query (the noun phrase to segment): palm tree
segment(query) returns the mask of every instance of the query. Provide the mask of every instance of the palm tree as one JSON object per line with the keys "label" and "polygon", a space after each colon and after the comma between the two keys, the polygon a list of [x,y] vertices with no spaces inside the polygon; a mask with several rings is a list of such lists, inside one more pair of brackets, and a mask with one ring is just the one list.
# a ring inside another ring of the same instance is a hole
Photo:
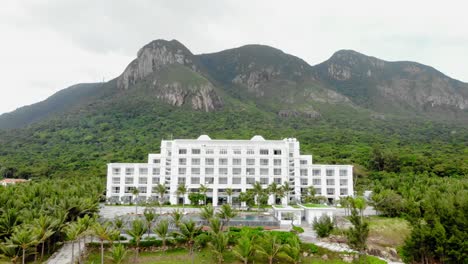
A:
{"label": "palm tree", "polygon": [[58,221],[49,216],[44,215],[40,215],[39,218],[34,219],[32,224],[38,235],[38,241],[40,245],[41,243],[41,251],[40,262],[42,262],[44,254],[45,244],[46,241],[55,233],[55,229],[58,225]]}
{"label": "palm tree", "polygon": [[307,195],[305,199],[306,204],[307,203],[311,203],[314,202],[315,198],[316,191],[314,187],[315,186],[309,186],[307,189]]}
{"label": "palm tree", "polygon": [[273,263],[273,261],[281,251],[283,248],[283,246],[278,239],[277,236],[269,232],[265,232],[259,239],[256,249],[258,253],[267,257],[268,259],[268,263],[271,264]]}
{"label": "palm tree", "polygon": [[211,240],[208,244],[209,247],[212,251],[217,260],[217,263],[222,263],[224,259],[223,258],[223,254],[226,250],[228,245],[228,237],[227,233],[221,232],[217,233],[213,233],[209,236],[211,236]]}
{"label": "palm tree", "polygon": [[[120,217],[116,217],[113,222],[113,225],[116,230],[120,233],[122,233],[122,232],[124,226],[124,222],[122,218]],[[120,236],[119,239],[119,243],[121,243],[120,240]]]}
{"label": "palm tree", "polygon": [[18,209],[14,208],[9,208],[11,209],[2,210],[2,213],[0,217],[0,238],[4,236],[7,237],[12,236],[10,235],[14,233],[14,228],[17,224],[19,220],[19,214]]}
{"label": "palm tree", "polygon": [[128,252],[128,250],[126,250],[125,246],[121,244],[116,244],[115,246],[114,244],[110,250],[110,256],[107,258],[109,258],[116,264],[122,264],[125,257]]}
{"label": "palm tree", "polygon": [[134,196],[135,206],[135,213],[137,216],[138,212],[138,203],[139,189],[136,187],[134,187],[131,191],[132,195]]}
{"label": "palm tree", "polygon": [[255,237],[247,232],[243,231],[241,231],[241,235],[239,239],[237,241],[236,245],[233,249],[233,253],[245,264],[247,264],[249,260],[253,259],[252,258],[255,254]]}
{"label": "palm tree", "polygon": [[73,263],[75,262],[74,253],[75,252],[74,249],[75,240],[79,237],[80,232],[80,228],[76,222],[72,222],[67,225],[66,225],[64,229],[67,241],[71,241],[72,246],[71,263]]}
{"label": "palm tree", "polygon": [[268,187],[268,190],[271,195],[273,195],[274,200],[273,204],[276,204],[277,194],[280,188],[278,186],[276,182],[271,183]]}
{"label": "palm tree", "polygon": [[9,244],[15,247],[20,247],[22,250],[22,263],[25,264],[26,252],[26,250],[37,243],[38,243],[37,236],[31,229],[25,226],[17,226],[9,239],[7,239],[7,244]]}
{"label": "palm tree", "polygon": [[205,207],[207,205],[206,203],[207,199],[207,195],[206,195],[209,189],[208,188],[208,187],[202,184],[201,183],[199,190],[200,193],[203,194],[204,198],[204,203]]}
{"label": "palm tree", "polygon": [[144,211],[144,215],[147,228],[147,238],[148,236],[149,238],[153,223],[153,221],[155,221],[157,217],[157,216],[155,212],[152,208],[150,209],[146,208]]}
{"label": "palm tree", "polygon": [[131,229],[127,230],[127,233],[135,240],[136,246],[136,251],[135,258],[134,262],[136,263],[138,258],[139,249],[139,245],[143,235],[146,233],[147,229],[145,224],[140,219],[136,219],[132,222],[132,226]]}
{"label": "palm tree", "polygon": [[185,195],[187,192],[187,187],[185,186],[186,185],[180,184],[177,189],[176,193],[177,197],[182,196],[183,200],[182,202],[183,210],[184,212],[185,200]]}
{"label": "palm tree", "polygon": [[291,189],[291,187],[288,181],[285,181],[283,184],[282,188],[283,188],[286,194],[286,205],[288,205],[289,201],[289,197]]}
{"label": "palm tree", "polygon": [[232,201],[233,189],[231,188],[227,188],[225,191],[228,196],[229,202],[229,203],[232,207]]}
{"label": "palm tree", "polygon": [[291,262],[295,264],[300,263],[301,255],[301,244],[298,237],[294,236],[289,239],[288,239],[287,243],[284,247],[284,254],[283,256]]}
{"label": "palm tree", "polygon": [[167,219],[163,219],[157,224],[153,231],[161,238],[162,242],[163,250],[166,250],[166,241],[169,235],[169,223]]}
{"label": "palm tree", "polygon": [[222,225],[221,221],[218,217],[214,217],[210,219],[208,223],[210,227],[210,233],[213,234],[217,234],[221,232],[222,232]]}
{"label": "palm tree", "polygon": [[201,227],[196,225],[196,223],[192,220],[188,220],[190,221],[185,221],[181,223],[179,229],[181,230],[178,232],[176,232],[176,234],[186,241],[187,244],[189,248],[189,253],[192,259],[192,263],[194,263],[193,246],[194,246],[195,238],[200,232],[201,231]]}
{"label": "palm tree", "polygon": [[159,182],[155,188],[156,193],[158,193],[159,197],[159,201],[160,210],[160,214],[162,214],[162,208],[164,196],[166,192],[166,188],[165,184],[160,184]]}
{"label": "palm tree", "polygon": [[78,245],[79,263],[81,260],[81,238],[83,238],[84,247],[86,242],[86,237],[90,232],[91,226],[95,223],[95,219],[90,217],[89,215],[85,215],[84,217],[79,217],[77,218],[77,222],[79,230],[78,241]]}
{"label": "palm tree", "polygon": [[180,227],[179,226],[183,218],[183,213],[180,211],[176,209],[175,209],[171,212],[171,216],[172,220],[176,226],[176,227]]}
{"label": "palm tree", "polygon": [[203,207],[202,208],[200,213],[200,217],[204,220],[208,222],[214,215],[214,209],[212,205],[211,204]]}
{"label": "palm tree", "polygon": [[5,243],[0,243],[0,257],[2,257],[10,259],[11,263],[16,264],[19,257],[18,254],[18,250],[17,252],[16,246],[7,244]]}
{"label": "palm tree", "polygon": [[96,222],[93,226],[93,234],[99,239],[101,246],[101,264],[105,263],[104,262],[104,241],[111,241],[112,236],[115,232],[112,228],[110,223],[106,222],[102,223]]}
{"label": "palm tree", "polygon": [[223,219],[223,226],[228,226],[231,219],[237,216],[237,214],[232,208],[229,204],[223,204],[221,207],[221,208],[217,215],[222,219]]}
{"label": "palm tree", "polygon": [[252,183],[252,190],[255,196],[256,201],[258,208],[258,214],[260,211],[260,196],[263,192],[264,191],[260,182],[256,181],[253,185]]}

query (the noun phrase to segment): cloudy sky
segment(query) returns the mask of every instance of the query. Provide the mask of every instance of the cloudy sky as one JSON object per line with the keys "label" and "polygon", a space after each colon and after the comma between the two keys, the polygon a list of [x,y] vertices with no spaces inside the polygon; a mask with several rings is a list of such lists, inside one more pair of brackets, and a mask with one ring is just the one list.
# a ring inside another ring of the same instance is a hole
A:
{"label": "cloudy sky", "polygon": [[468,68],[465,63],[468,56],[468,6],[461,1],[331,1],[301,1],[247,0],[243,1],[215,0],[180,1],[134,0],[3,0],[0,10],[0,71],[2,83],[0,87],[0,113],[9,112],[19,107],[43,100],[57,91],[79,82],[96,82],[113,78],[119,75],[144,44],[158,38],[179,40],[194,53],[206,53],[254,43],[270,45],[302,58],[312,65],[322,62],[339,49],[351,49],[387,60],[410,60],[433,66],[451,77],[468,82]]}

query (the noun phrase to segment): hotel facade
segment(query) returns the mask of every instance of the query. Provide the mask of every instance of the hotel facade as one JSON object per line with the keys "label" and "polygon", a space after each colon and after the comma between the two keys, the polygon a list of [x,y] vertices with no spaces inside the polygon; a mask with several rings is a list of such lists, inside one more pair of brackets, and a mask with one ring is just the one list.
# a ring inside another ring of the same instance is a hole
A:
{"label": "hotel facade", "polygon": [[[198,192],[201,184],[208,187],[207,198],[215,206],[228,202],[228,196],[225,190],[229,188],[233,190],[232,200],[236,204],[240,193],[252,188],[252,183],[259,182],[265,189],[270,184],[274,182],[281,186],[287,181],[292,189],[289,196],[290,201],[300,201],[302,195],[306,193],[308,187],[313,186],[316,191],[316,195],[324,196],[331,202],[340,198],[353,195],[353,167],[349,165],[331,165],[313,164],[311,155],[300,155],[300,143],[294,138],[286,138],[282,140],[266,140],[260,136],[255,136],[249,140],[213,140],[205,134],[196,139],[186,139],[162,140],[160,154],[148,154],[148,163],[108,163],[107,178],[107,198],[110,203],[128,203],[133,200],[132,189],[139,188],[138,200],[159,200],[158,193],[153,189],[159,184],[164,184],[167,190],[163,200],[168,201],[172,204],[191,203],[187,196],[191,192]],[[177,189],[179,185],[185,185],[188,191],[184,198],[177,196]],[[271,194],[268,203],[274,204],[279,202],[283,204],[287,204],[287,196],[276,202]]]}

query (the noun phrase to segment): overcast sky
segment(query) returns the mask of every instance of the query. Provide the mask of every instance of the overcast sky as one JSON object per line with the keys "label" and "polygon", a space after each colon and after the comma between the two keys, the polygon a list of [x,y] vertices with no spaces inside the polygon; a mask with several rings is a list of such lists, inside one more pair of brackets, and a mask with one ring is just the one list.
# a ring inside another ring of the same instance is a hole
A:
{"label": "overcast sky", "polygon": [[102,0],[2,0],[0,11],[0,72],[1,76],[0,97],[0,113],[9,112],[19,107],[43,100],[57,91],[80,82],[96,82],[113,78],[119,75],[133,58],[140,47],[154,39],[178,39],[194,53],[208,53],[252,43],[270,45],[302,58],[312,65],[322,62],[339,49],[351,49],[386,60],[410,60],[433,66],[451,77],[468,82],[468,68],[466,64],[468,57],[468,6],[461,1],[326,1],[290,1],[258,0],[232,1],[214,0],[210,1]]}

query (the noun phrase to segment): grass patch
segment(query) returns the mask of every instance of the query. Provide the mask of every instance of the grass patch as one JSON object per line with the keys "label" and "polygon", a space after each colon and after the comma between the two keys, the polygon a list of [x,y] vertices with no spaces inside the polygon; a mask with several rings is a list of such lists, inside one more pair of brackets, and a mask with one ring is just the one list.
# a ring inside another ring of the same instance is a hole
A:
{"label": "grass patch", "polygon": [[395,248],[402,245],[407,236],[410,234],[410,227],[409,223],[405,220],[401,218],[392,218],[376,216],[371,216],[373,217],[369,217],[369,226],[370,230],[369,234],[368,243],[369,243],[384,247],[391,247]]}
{"label": "grass patch", "polygon": [[305,204],[301,204],[304,206],[310,208],[328,208],[329,206],[321,204],[318,204],[309,203]]}

